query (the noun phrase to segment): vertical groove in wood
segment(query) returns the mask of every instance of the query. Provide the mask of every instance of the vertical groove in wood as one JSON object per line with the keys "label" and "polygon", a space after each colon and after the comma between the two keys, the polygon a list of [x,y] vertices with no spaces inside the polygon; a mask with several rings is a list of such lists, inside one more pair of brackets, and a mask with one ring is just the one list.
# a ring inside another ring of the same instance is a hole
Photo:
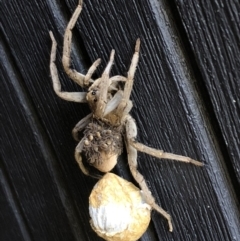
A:
{"label": "vertical groove in wood", "polygon": [[[68,190],[68,187],[62,174],[51,146],[45,133],[39,122],[39,118],[32,104],[28,94],[22,84],[20,74],[13,65],[13,60],[9,61],[9,56],[5,55],[8,53],[7,48],[2,48],[1,53],[2,67],[8,70],[5,80],[8,84],[8,87],[1,84],[2,90],[5,89],[5,94],[1,99],[1,104],[9,116],[5,115],[6,120],[3,123],[9,123],[9,128],[13,130],[11,134],[3,130],[1,143],[4,143],[6,139],[14,145],[18,143],[21,147],[15,155],[15,159],[8,146],[4,145],[1,151],[3,161],[7,167],[8,171],[14,171],[8,168],[22,158],[25,158],[17,165],[28,165],[27,162],[31,163],[35,162],[36,166],[32,165],[32,171],[38,173],[36,177],[40,179],[39,174],[44,174],[44,178],[47,182],[47,174],[50,174],[50,183],[49,187],[52,189],[51,193],[55,199],[51,201],[51,206],[55,204],[57,208],[55,211],[63,208],[57,200],[61,200],[64,207],[63,215],[67,215],[71,224],[71,231],[67,236],[65,236],[64,231],[67,235],[68,224],[67,225],[68,220],[64,220],[66,230],[62,229],[63,233],[58,231],[60,235],[55,235],[56,240],[66,237],[71,240],[79,240],[80,237],[84,238],[84,233],[81,229],[80,220],[77,214],[74,202]],[[25,197],[17,190],[22,188],[20,179],[25,177],[20,177],[12,176],[14,172],[10,174],[12,183],[17,193],[14,197],[16,202],[20,202],[20,206],[24,209],[26,204],[25,202],[29,202],[29,209],[27,212],[22,210],[22,214],[28,222],[28,227],[32,232],[32,234],[36,237],[33,230],[34,224],[41,226],[34,221],[29,213],[31,205],[36,205],[37,208],[41,208],[38,203],[33,204],[30,200],[33,193],[26,193],[29,197]],[[27,146],[26,140],[23,140],[21,134],[25,138],[20,128],[24,127],[27,128],[26,132],[31,133],[26,137],[31,141],[31,145],[35,146],[39,149],[39,153],[31,153],[32,149],[31,147]],[[10,110],[14,107],[9,103],[14,100],[15,106],[18,106],[20,111],[18,114],[19,118],[11,119],[14,118]],[[54,218],[63,214],[57,213],[52,216],[46,216],[46,222],[53,217],[55,220],[54,222],[57,228],[59,219]],[[21,228],[23,231],[24,240],[31,240],[24,229],[24,221]],[[41,193],[45,190],[39,189],[40,193],[36,195],[34,202],[38,202],[37,198],[41,198]],[[13,210],[15,210],[14,200],[8,200]],[[44,164],[42,170],[38,170],[39,166],[44,159]],[[59,198],[56,197],[56,186],[58,189]],[[19,167],[16,166],[15,172],[21,171]],[[44,219],[40,214],[39,219],[42,223]],[[75,239],[72,239],[71,233],[75,234]],[[46,233],[41,235],[41,238],[48,234],[45,229]],[[50,236],[46,236],[46,240],[50,240]],[[6,101],[10,97],[12,101]],[[41,185],[41,181],[39,180],[38,184]],[[13,143],[13,138],[17,142]],[[20,131],[21,135],[16,134]],[[44,229],[43,227],[39,228],[40,233],[40,229]],[[19,215],[17,219],[21,219]],[[41,211],[44,211],[43,206]],[[27,148],[25,150],[21,148]],[[20,167],[24,169],[24,166]]]}
{"label": "vertical groove in wood", "polygon": [[240,108],[239,102],[240,90],[239,80],[240,74],[240,65],[239,56],[240,52],[239,37],[240,28],[239,27],[240,19],[239,15],[240,7],[236,1],[213,1],[209,2],[205,1],[175,1],[177,5],[179,13],[181,19],[200,70],[203,77],[204,82],[207,87],[216,116],[220,127],[231,162],[226,162],[228,166],[232,165],[237,179],[236,190],[239,189],[240,181],[240,151],[239,147],[240,133],[240,122],[239,124]]}
{"label": "vertical groove in wood", "polygon": [[[1,195],[1,219],[0,217],[1,223],[0,234],[1,240],[7,241],[8,240],[13,240],[17,237],[18,241],[23,240],[28,241],[32,240],[25,220],[16,198],[15,194],[13,193],[13,189],[9,186],[12,184],[8,182],[10,181],[6,178],[6,174],[4,172],[2,162],[1,165],[0,173]],[[5,197],[8,207],[8,209],[5,204],[4,206],[3,200],[4,196]],[[16,224],[12,225],[13,223],[9,221],[10,218],[15,220]],[[11,224],[11,230],[10,232],[8,225]]]}

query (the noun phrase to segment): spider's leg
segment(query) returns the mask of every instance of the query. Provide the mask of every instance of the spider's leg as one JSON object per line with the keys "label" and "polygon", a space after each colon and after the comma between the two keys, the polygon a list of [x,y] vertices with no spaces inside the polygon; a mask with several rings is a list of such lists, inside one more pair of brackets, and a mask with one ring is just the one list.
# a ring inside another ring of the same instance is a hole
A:
{"label": "spider's leg", "polygon": [[72,131],[72,135],[75,140],[78,141],[79,141],[78,136],[78,132],[82,131],[90,122],[92,118],[92,113],[91,113],[85,117],[78,122],[75,126]]}
{"label": "spider's leg", "polygon": [[101,59],[100,58],[96,60],[89,69],[87,73],[84,78],[84,84],[87,84],[87,86],[89,82],[93,82],[91,79],[92,76],[98,66],[101,62]]}
{"label": "spider's leg", "polygon": [[89,170],[83,165],[82,158],[81,154],[83,149],[84,143],[84,139],[85,141],[84,137],[78,144],[75,149],[75,159],[77,162],[82,172],[86,175],[90,176],[94,178],[100,179],[103,176],[99,175],[93,175],[89,174]]}
{"label": "spider's leg", "polygon": [[134,139],[137,135],[137,128],[135,122],[132,117],[129,114],[126,119],[125,128],[126,126],[126,145],[128,156],[128,161],[130,169],[131,172],[135,180],[137,181],[143,192],[143,196],[146,202],[147,203],[154,209],[158,212],[165,218],[167,219],[169,227],[169,231],[171,231],[172,233],[173,228],[172,226],[171,217],[166,211],[156,204],[155,200],[150,191],[143,176],[142,175],[137,169],[137,150],[130,144],[132,139]]}
{"label": "spider's leg", "polygon": [[124,87],[124,91],[122,100],[117,109],[117,111],[119,114],[120,115],[125,116],[130,110],[131,109],[129,105],[130,103],[130,101],[129,101],[133,85],[133,82],[134,76],[138,62],[139,58],[140,43],[140,39],[137,39],[135,47],[135,52],[132,59],[130,67],[128,73],[127,79]]}
{"label": "spider's leg", "polygon": [[124,99],[128,100],[130,97],[132,89],[133,83],[133,81],[135,73],[139,58],[140,44],[140,39],[138,38],[136,42],[135,48],[135,52],[132,59],[130,67],[128,72],[127,81],[125,85],[124,92]]}
{"label": "spider's leg", "polygon": [[[108,96],[109,88],[111,84],[111,80],[109,77],[110,71],[113,64],[115,51],[113,49],[111,52],[109,61],[101,77],[94,82],[89,89],[89,93],[90,92],[95,89],[98,89],[99,94],[94,104],[92,104],[94,107],[94,116],[97,118],[102,118],[104,115],[105,110],[108,100]],[[88,99],[90,105],[90,99]],[[93,101],[95,101],[94,98]]]}
{"label": "spider's leg", "polygon": [[50,36],[52,40],[52,45],[50,61],[50,71],[52,79],[53,84],[53,88],[56,94],[61,98],[68,101],[78,102],[82,103],[86,103],[86,93],[84,92],[62,92],[61,89],[61,85],[59,80],[58,73],[55,62],[56,58],[56,53],[57,45],[56,41],[52,32],[50,30]]}
{"label": "spider's leg", "polygon": [[84,143],[84,137],[78,144],[75,149],[75,158],[81,170],[85,175],[89,175],[89,172],[85,167],[82,162],[82,158],[81,154],[83,149]]}
{"label": "spider's leg", "polygon": [[[62,63],[65,71],[69,77],[70,78],[82,87],[88,87],[91,82],[92,84],[93,80],[90,79],[91,75],[86,77],[82,74],[73,69],[70,68],[70,62],[71,58],[70,56],[71,52],[72,36],[72,29],[73,29],[80,14],[82,9],[82,0],[79,0],[79,1],[78,5],[71,18],[69,22],[65,31],[63,44],[63,48]],[[97,66],[96,62],[95,61],[95,66]],[[100,60],[98,59],[97,61],[99,62]]]}
{"label": "spider's leg", "polygon": [[147,146],[141,143],[137,142],[133,139],[132,139],[129,141],[130,145],[131,145],[139,151],[153,156],[162,159],[169,159],[178,161],[182,162],[189,163],[199,166],[203,166],[204,164],[201,162],[194,160],[189,157],[184,156],[180,155],[173,154],[171,153],[167,153],[162,150],[158,150]]}
{"label": "spider's leg", "polygon": [[117,91],[119,89],[118,86],[119,82],[125,82],[127,81],[127,77],[122,76],[118,75],[117,75],[115,76],[114,76],[110,78],[111,84],[109,88],[109,92],[113,91],[113,90]]}
{"label": "spider's leg", "polygon": [[115,75],[117,76],[113,76],[110,78],[111,82],[111,83],[126,82],[127,81],[127,77],[126,77],[119,75]]}

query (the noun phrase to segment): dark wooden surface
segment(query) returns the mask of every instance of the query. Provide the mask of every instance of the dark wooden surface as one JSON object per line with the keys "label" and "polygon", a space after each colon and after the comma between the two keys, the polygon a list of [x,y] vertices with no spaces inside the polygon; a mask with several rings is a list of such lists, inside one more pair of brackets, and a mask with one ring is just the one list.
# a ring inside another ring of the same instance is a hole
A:
{"label": "dark wooden surface", "polygon": [[[74,65],[79,71],[85,73],[92,62],[98,57],[102,58],[102,64],[98,69],[96,76],[100,75],[107,61],[111,48],[117,50],[112,74],[125,74],[128,70],[136,39],[141,38],[141,52],[132,95],[134,106],[132,114],[138,124],[138,140],[150,146],[178,154],[187,155],[204,162],[205,166],[201,168],[176,162],[161,160],[139,153],[139,169],[145,176],[150,188],[158,203],[173,216],[174,232],[168,233],[166,221],[153,211],[151,224],[141,240],[148,241],[152,240],[199,241],[240,240],[239,190],[240,178],[240,142],[240,81],[240,3],[234,0],[202,1],[185,0],[107,1],[86,0],[74,33],[73,59]],[[88,209],[88,197],[96,181],[82,174],[74,160],[73,154],[76,144],[71,136],[71,128],[90,111],[86,105],[66,102],[58,98],[53,91],[49,71],[49,62],[51,43],[48,32],[52,30],[58,42],[58,55],[57,61],[64,90],[82,90],[71,82],[63,72],[60,59],[64,29],[77,4],[77,0],[65,1],[13,1],[1,1],[0,15],[1,19],[1,83],[1,111],[0,208],[0,240],[6,241],[25,240],[57,240],[100,240],[90,228]],[[119,175],[131,180],[125,155],[123,155],[115,172]]]}

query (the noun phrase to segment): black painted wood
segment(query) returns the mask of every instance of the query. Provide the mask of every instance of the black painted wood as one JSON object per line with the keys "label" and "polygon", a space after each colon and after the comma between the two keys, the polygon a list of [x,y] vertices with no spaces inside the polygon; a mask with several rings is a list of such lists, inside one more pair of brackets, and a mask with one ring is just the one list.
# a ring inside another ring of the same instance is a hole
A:
{"label": "black painted wood", "polygon": [[[206,38],[210,20],[207,14],[214,20],[219,15],[217,10],[212,11],[207,4],[199,8],[187,1],[157,1],[95,1],[85,0],[83,10],[74,32],[73,60],[75,68],[84,73],[96,58],[101,57],[103,61],[96,74],[100,75],[105,66],[112,47],[117,51],[112,74],[126,74],[130,63],[136,38],[140,37],[142,41],[139,66],[137,70],[132,98],[134,105],[132,113],[138,125],[138,140],[150,146],[179,154],[188,155],[207,164],[202,168],[170,161],[159,160],[139,153],[139,169],[144,175],[158,203],[172,215],[174,226],[174,233],[168,233],[166,221],[153,211],[151,226],[141,240],[202,240],[240,240],[238,201],[236,197],[237,189],[237,146],[239,95],[238,83],[239,64],[238,59],[239,43],[235,34],[231,46],[233,50],[230,60],[227,51],[221,53],[221,47],[228,43],[227,38],[220,38],[216,31],[211,31],[211,42]],[[100,240],[90,228],[88,210],[88,196],[96,180],[84,176],[78,168],[73,156],[75,144],[71,136],[71,130],[79,119],[83,118],[89,111],[87,106],[63,101],[54,95],[49,74],[49,58],[51,45],[48,30],[52,30],[59,44],[58,49],[61,53],[64,29],[78,1],[43,1],[39,2],[20,1],[7,1],[1,4],[0,12],[1,20],[1,129],[1,214],[0,225],[8,228],[1,230],[0,240],[46,240]],[[237,15],[227,15],[228,3],[222,0],[225,4],[221,9],[222,22],[210,21],[219,31],[224,21],[225,33],[237,32]],[[62,69],[59,53],[57,61],[64,90],[82,90],[67,78]],[[125,154],[114,172],[131,180]],[[231,83],[234,100],[234,106],[230,95],[224,104],[214,95],[227,96],[224,83]],[[215,82],[220,78],[218,74],[230,69],[231,82]],[[201,19],[202,27],[191,28],[195,19]],[[234,139],[229,139],[228,135],[235,128]],[[227,116],[231,112],[230,125],[223,116]],[[207,99],[212,102],[209,108]],[[235,144],[229,147],[230,140]],[[233,169],[236,176],[232,177]],[[191,10],[195,15],[191,16]]]}
{"label": "black painted wood", "polygon": [[228,160],[226,162],[235,177],[234,181],[239,189],[240,181],[240,123],[239,119],[240,113],[240,106],[239,102],[240,92],[240,62],[239,58],[240,50],[240,5],[238,1],[181,1],[175,0],[177,7],[192,50],[203,80],[208,92],[208,97],[217,120],[217,125],[219,126],[224,143],[226,153]]}

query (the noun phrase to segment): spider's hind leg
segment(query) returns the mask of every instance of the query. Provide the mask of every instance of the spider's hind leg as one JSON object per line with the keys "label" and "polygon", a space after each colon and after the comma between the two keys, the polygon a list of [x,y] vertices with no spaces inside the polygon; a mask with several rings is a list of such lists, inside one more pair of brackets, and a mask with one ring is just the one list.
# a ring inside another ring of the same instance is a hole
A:
{"label": "spider's hind leg", "polygon": [[163,150],[159,150],[154,148],[149,147],[141,143],[137,142],[133,139],[130,140],[130,145],[131,145],[139,151],[147,154],[151,155],[160,159],[169,159],[178,161],[182,162],[189,163],[193,164],[197,166],[201,166],[205,165],[203,163],[190,158],[191,157],[181,156],[183,155],[178,155],[171,153],[164,152]]}
{"label": "spider's hind leg", "polygon": [[171,231],[172,233],[173,228],[171,220],[171,216],[155,202],[155,200],[150,191],[143,176],[142,175],[137,169],[137,151],[131,144],[131,140],[135,138],[137,135],[137,130],[136,125],[133,119],[129,114],[126,119],[126,124],[125,122],[126,130],[126,145],[128,156],[128,161],[130,169],[131,172],[134,178],[138,183],[140,187],[142,190],[145,201],[147,203],[154,209],[158,212],[165,218],[167,219],[169,227],[169,231]]}

